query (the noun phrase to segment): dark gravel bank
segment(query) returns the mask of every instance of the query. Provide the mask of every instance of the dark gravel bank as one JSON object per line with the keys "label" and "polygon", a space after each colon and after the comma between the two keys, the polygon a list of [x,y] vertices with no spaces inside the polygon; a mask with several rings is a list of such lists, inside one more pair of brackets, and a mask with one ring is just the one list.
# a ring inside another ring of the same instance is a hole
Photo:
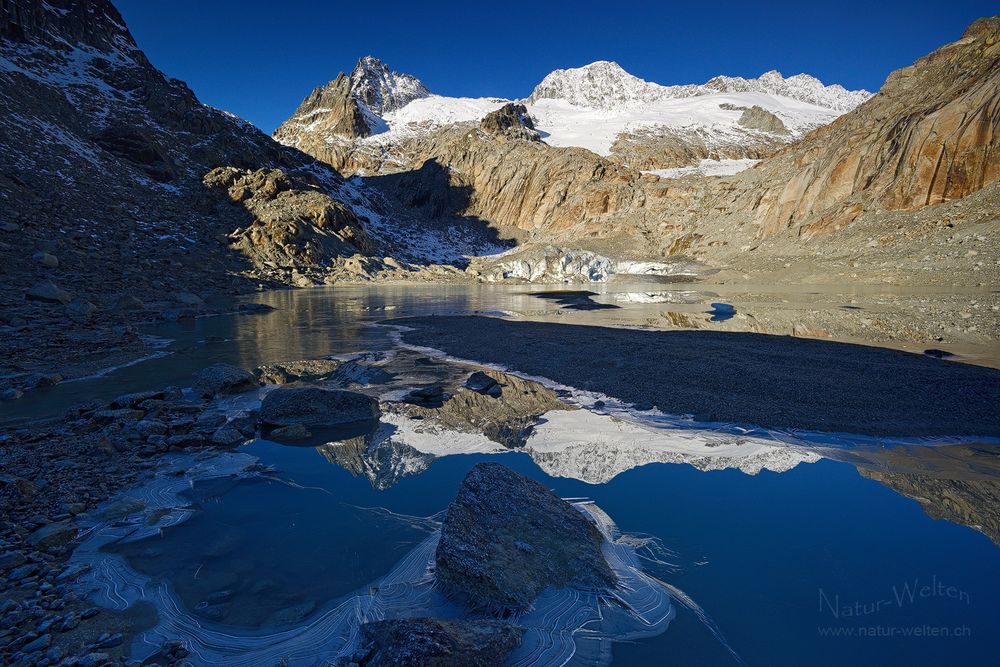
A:
{"label": "dark gravel bank", "polygon": [[876,347],[800,338],[742,333],[690,331],[649,331],[504,320],[477,316],[441,316],[397,319],[390,322],[414,328],[403,335],[407,343],[435,348],[457,357],[503,365],[520,372],[541,376],[578,388],[601,392],[637,404],[651,404],[670,414],[693,414],[698,420],[748,423],[768,427],[904,436],[1000,436],[1000,371]]}

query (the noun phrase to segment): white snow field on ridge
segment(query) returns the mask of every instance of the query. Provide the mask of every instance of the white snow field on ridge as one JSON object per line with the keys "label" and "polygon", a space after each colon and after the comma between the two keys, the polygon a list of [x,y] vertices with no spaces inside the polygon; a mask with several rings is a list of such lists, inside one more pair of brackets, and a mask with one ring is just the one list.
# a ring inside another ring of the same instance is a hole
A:
{"label": "white snow field on ridge", "polygon": [[615,140],[621,133],[668,128],[672,130],[697,131],[711,138],[731,143],[749,132],[737,123],[744,109],[757,105],[776,115],[789,130],[788,140],[796,139],[809,130],[826,124],[871,96],[867,91],[849,91],[838,85],[826,86],[811,76],[801,75],[785,78],[776,72],[769,72],[756,79],[718,77],[703,85],[665,86],[644,81],[628,73],[615,63],[601,61],[584,67],[553,72],[524,100],[449,97],[431,94],[409,101],[400,107],[381,116],[386,125],[362,142],[386,145],[450,124],[477,121],[512,100],[525,103],[545,143],[553,146],[586,148],[600,155],[608,155]]}

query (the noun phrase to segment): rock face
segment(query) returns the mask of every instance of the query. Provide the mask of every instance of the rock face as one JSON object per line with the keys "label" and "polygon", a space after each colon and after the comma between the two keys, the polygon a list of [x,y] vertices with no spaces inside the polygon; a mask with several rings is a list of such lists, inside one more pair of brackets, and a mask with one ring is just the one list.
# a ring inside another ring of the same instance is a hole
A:
{"label": "rock face", "polygon": [[523,631],[519,628],[498,621],[422,618],[386,620],[363,624],[362,629],[363,637],[360,650],[353,661],[361,666],[426,667],[491,667],[501,665],[514,648],[520,645]]}
{"label": "rock face", "polygon": [[202,398],[211,398],[225,394],[238,393],[256,388],[260,385],[253,374],[241,368],[227,364],[219,363],[208,367],[202,370],[197,377],[192,387],[195,393]]}
{"label": "rock face", "polygon": [[788,134],[788,131],[783,122],[774,114],[766,110],[759,106],[755,105],[743,112],[738,122],[742,126],[749,128],[777,134]]}
{"label": "rock face", "polygon": [[427,407],[422,405],[400,404],[396,408],[404,414],[439,424],[447,429],[465,432],[483,433],[487,438],[507,447],[517,447],[523,445],[540,416],[548,411],[568,409],[557,399],[555,392],[539,384],[502,372],[488,370],[477,372],[473,377],[473,385],[459,388],[443,402],[439,401],[436,407]]}
{"label": "rock face", "polygon": [[540,137],[526,108],[523,104],[508,103],[498,110],[486,115],[480,123],[481,129],[495,136],[506,137],[531,141],[540,141]]}
{"label": "rock face", "polygon": [[232,204],[242,207],[249,215],[249,224],[236,230],[230,237],[233,246],[257,264],[304,269],[330,265],[339,258],[375,254],[376,245],[366,232],[363,223],[351,208],[332,198],[311,172],[290,173],[279,169],[244,170],[233,167],[219,167],[207,173],[204,178],[205,187],[223,192]]}
{"label": "rock face", "polygon": [[263,423],[272,426],[287,426],[297,424],[320,427],[378,419],[380,414],[377,400],[360,393],[341,390],[333,390],[314,387],[282,387],[267,393],[261,405],[260,417]]}
{"label": "rock face", "polygon": [[436,554],[436,578],[447,590],[474,606],[520,609],[527,607],[547,587],[581,586],[587,588],[607,588],[615,585],[617,579],[601,553],[603,538],[597,529],[583,514],[536,482],[496,463],[479,463],[464,478],[455,501],[448,508]]}
{"label": "rock face", "polygon": [[372,112],[380,116],[401,108],[413,100],[429,96],[430,92],[420,81],[411,75],[392,71],[386,64],[377,58],[369,55],[359,59],[350,77],[352,96],[367,107]]}
{"label": "rock face", "polygon": [[[302,129],[308,125],[310,134],[318,137],[337,136],[347,138],[363,138],[384,127],[381,115],[395,110],[414,100],[430,94],[420,81],[410,75],[393,72],[381,61],[371,56],[360,58],[349,77],[341,72],[334,80],[313,90],[303,101],[293,115],[278,127],[274,134],[275,140],[292,145],[299,145],[303,136]],[[317,150],[321,148],[318,141],[312,148]],[[308,152],[314,152],[305,146],[299,146]]]}
{"label": "rock face", "polygon": [[860,200],[888,210],[911,210],[966,196],[1000,179],[1000,137],[995,129],[1000,122],[1000,16],[977,20],[958,41],[942,47],[912,65],[892,73],[878,94],[860,107],[775,157],[771,169],[775,182],[754,207],[753,221],[764,237],[788,226],[800,226],[827,216],[840,216],[849,222],[854,214],[845,208]]}
{"label": "rock face", "polygon": [[351,93],[351,79],[341,72],[334,80],[323,86],[317,87],[304,99],[291,118],[277,129],[274,136],[280,142],[293,125],[316,122],[321,123],[324,129],[331,134],[351,138],[368,136],[372,131],[362,107]]}

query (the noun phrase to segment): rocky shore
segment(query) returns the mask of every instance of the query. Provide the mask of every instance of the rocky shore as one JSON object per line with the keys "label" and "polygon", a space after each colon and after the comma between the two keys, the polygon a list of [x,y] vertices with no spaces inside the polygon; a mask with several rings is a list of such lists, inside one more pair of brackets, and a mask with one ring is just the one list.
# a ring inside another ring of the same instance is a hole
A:
{"label": "rocky shore", "polygon": [[[4,514],[0,526],[0,663],[37,666],[89,666],[121,664],[130,634],[153,624],[148,611],[140,606],[121,615],[91,606],[73,590],[71,583],[86,571],[65,565],[79,534],[73,519],[96,510],[101,503],[153,473],[161,456],[178,451],[213,451],[232,448],[255,436],[257,421],[254,414],[228,418],[212,399],[259,386],[253,375],[234,367],[215,366],[205,370],[194,380],[194,395],[172,388],[121,396],[108,403],[94,402],[73,409],[62,417],[0,435],[0,502]],[[177,664],[187,655],[179,644],[168,642],[149,664]],[[100,518],[111,521],[128,513],[129,508],[104,507]]]}

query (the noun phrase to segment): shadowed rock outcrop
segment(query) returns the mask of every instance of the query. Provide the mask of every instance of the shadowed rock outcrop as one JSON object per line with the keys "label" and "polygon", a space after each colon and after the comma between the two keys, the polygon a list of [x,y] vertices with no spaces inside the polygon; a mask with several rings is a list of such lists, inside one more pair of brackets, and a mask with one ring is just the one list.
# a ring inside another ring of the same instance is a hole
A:
{"label": "shadowed rock outcrop", "polygon": [[498,621],[424,618],[386,620],[363,624],[362,629],[363,636],[360,648],[353,661],[363,667],[492,667],[502,664],[508,655],[520,644],[523,631],[519,628]]}
{"label": "shadowed rock outcrop", "polygon": [[496,463],[479,463],[467,474],[454,501],[447,510],[436,555],[436,577],[446,590],[475,607],[524,609],[547,587],[577,586],[597,589],[615,586],[616,578],[601,552],[603,537],[594,525],[579,511],[536,482]]}

